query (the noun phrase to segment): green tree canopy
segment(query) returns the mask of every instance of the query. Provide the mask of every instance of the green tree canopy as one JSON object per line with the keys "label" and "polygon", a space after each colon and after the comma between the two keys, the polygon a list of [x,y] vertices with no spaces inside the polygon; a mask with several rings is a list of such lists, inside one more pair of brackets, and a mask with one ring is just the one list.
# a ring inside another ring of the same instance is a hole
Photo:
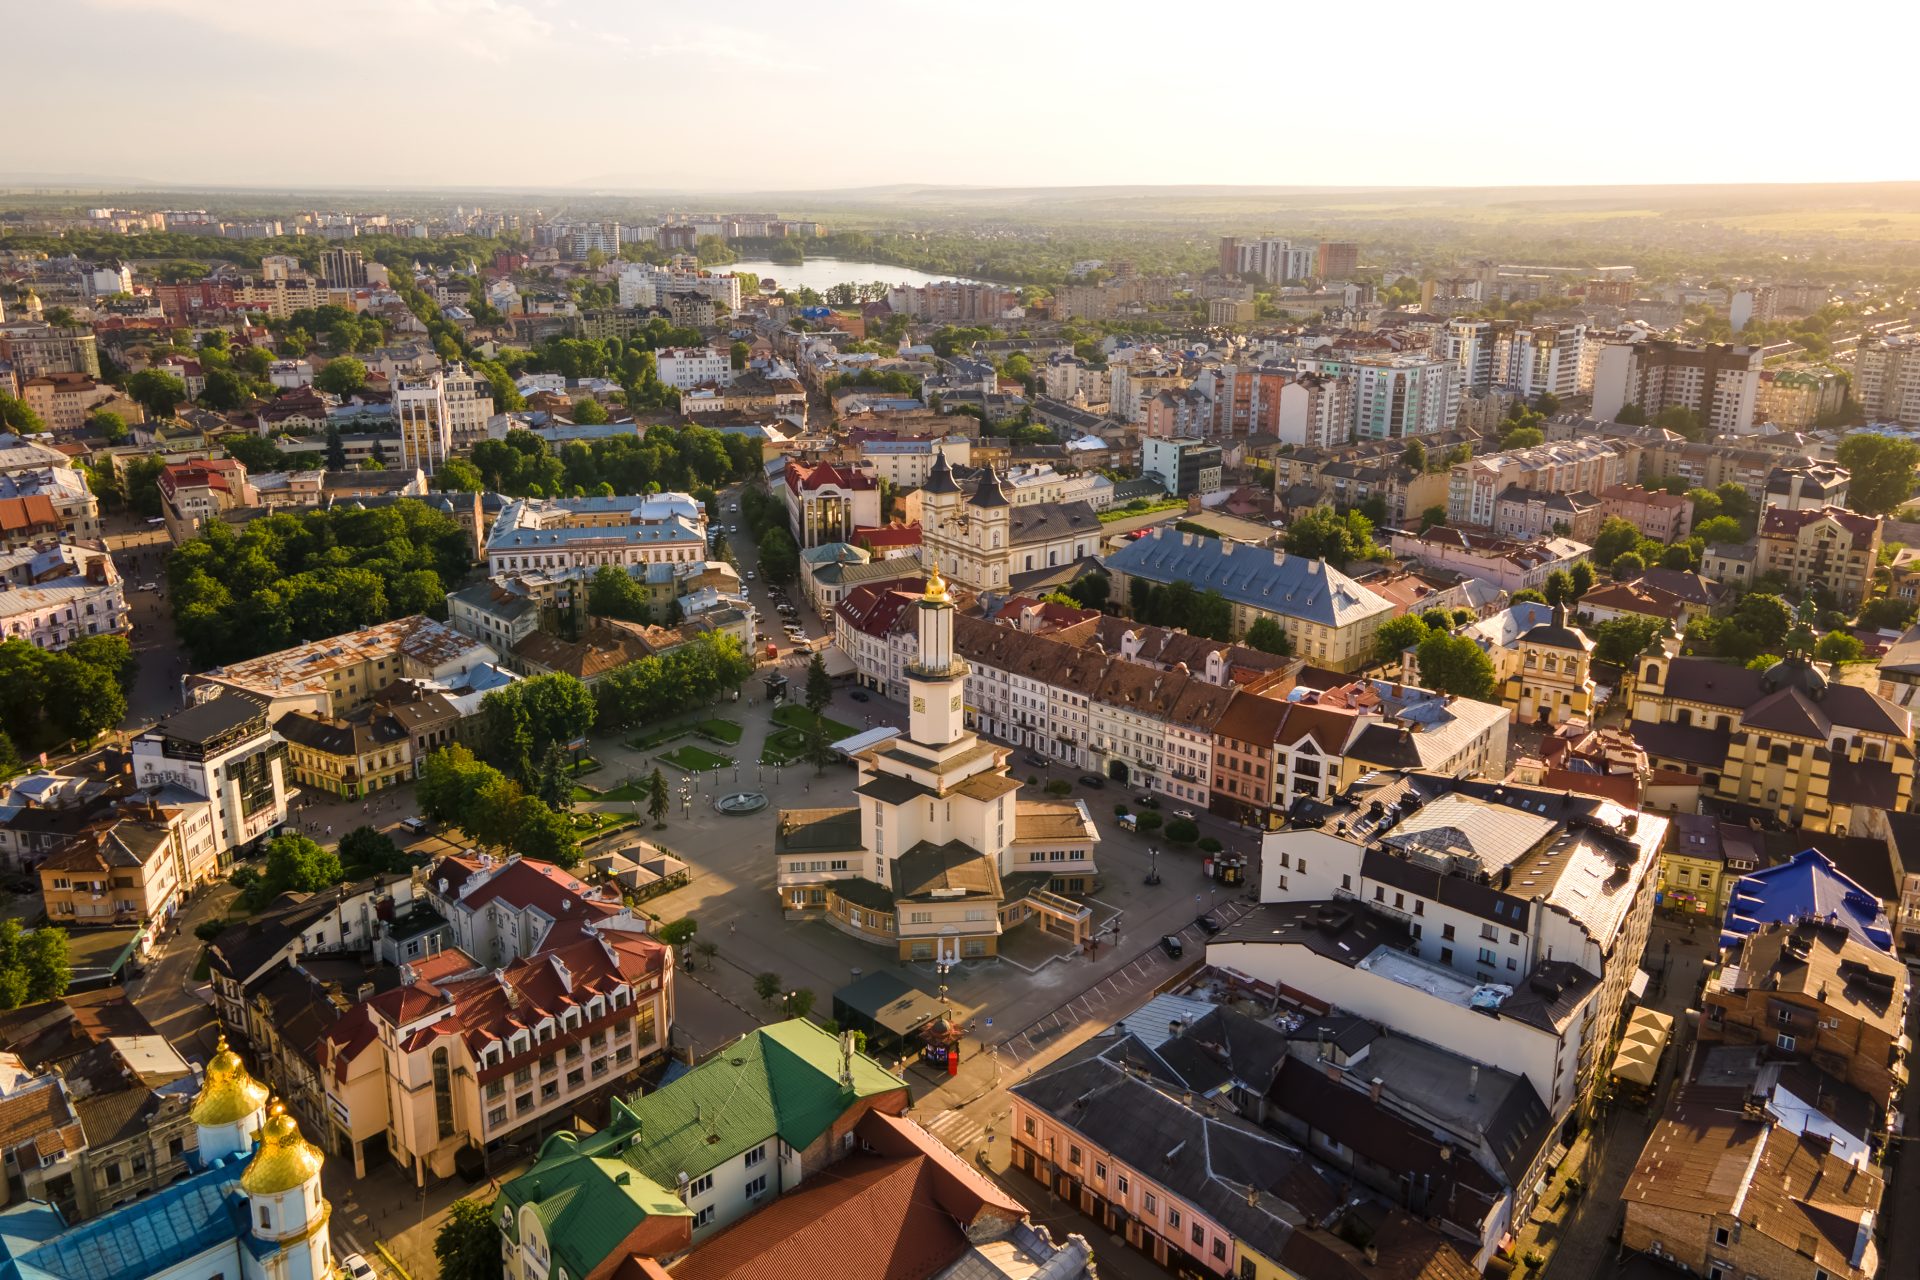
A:
{"label": "green tree canopy", "polygon": [[463,1198],[455,1202],[435,1234],[433,1248],[441,1280],[502,1280],[500,1231],[490,1204]]}
{"label": "green tree canopy", "polygon": [[1274,617],[1263,615],[1251,623],[1242,640],[1249,647],[1263,652],[1284,656],[1292,654],[1292,644],[1284,629]]}
{"label": "green tree canopy", "polygon": [[1657,619],[1628,615],[1602,622],[1588,629],[1594,643],[1594,658],[1625,667],[1630,666],[1662,630],[1664,624]]}
{"label": "green tree canopy", "polygon": [[604,565],[597,568],[588,588],[588,610],[591,615],[642,623],[652,623],[654,615],[650,597],[646,587],[636,580],[622,566]]}
{"label": "green tree canopy", "polygon": [[1353,561],[1374,558],[1379,552],[1372,539],[1373,525],[1363,513],[1350,511],[1342,515],[1329,506],[1321,506],[1304,513],[1289,525],[1284,536],[1287,553],[1322,559],[1339,566]]}
{"label": "green tree canopy", "polygon": [[1849,504],[1853,510],[1870,515],[1882,515],[1896,510],[1913,496],[1915,468],[1920,465],[1920,444],[1875,434],[1847,434],[1836,450],[1836,459],[1850,471]]}
{"label": "green tree canopy", "polygon": [[1427,688],[1461,697],[1485,701],[1492,700],[1496,690],[1496,673],[1490,658],[1470,638],[1443,632],[1429,634],[1418,648],[1418,670],[1420,683]]}
{"label": "green tree canopy", "polygon": [[1864,647],[1861,641],[1851,634],[1843,631],[1833,631],[1822,637],[1814,647],[1814,657],[1820,661],[1834,663],[1858,662],[1864,655]]}
{"label": "green tree canopy", "polygon": [[1420,616],[1408,614],[1381,622],[1375,637],[1376,657],[1382,662],[1397,661],[1406,649],[1419,649],[1432,630]]}
{"label": "green tree canopy", "polygon": [[149,368],[133,374],[127,379],[126,393],[141,406],[152,419],[165,419],[172,417],[178,404],[188,399],[187,387],[181,378],[159,368]]}
{"label": "green tree canopy", "polygon": [[368,385],[369,375],[366,365],[360,360],[350,355],[341,355],[330,360],[314,374],[313,384],[318,390],[340,396],[349,396],[365,389]]}
{"label": "green tree canopy", "polygon": [[1607,518],[1602,522],[1591,551],[1591,558],[1599,563],[1612,565],[1622,554],[1637,549],[1642,536],[1638,527],[1621,517],[1614,516]]}

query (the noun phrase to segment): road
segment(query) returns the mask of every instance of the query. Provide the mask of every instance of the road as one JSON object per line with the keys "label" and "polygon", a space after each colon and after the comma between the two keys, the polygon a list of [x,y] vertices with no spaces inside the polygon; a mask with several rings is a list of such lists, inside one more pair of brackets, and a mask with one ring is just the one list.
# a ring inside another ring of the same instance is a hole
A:
{"label": "road", "polygon": [[129,979],[126,989],[129,998],[160,1034],[186,1056],[204,1063],[212,1054],[217,1031],[215,1016],[209,1004],[196,993],[202,983],[191,976],[203,945],[193,931],[204,921],[225,918],[238,891],[222,881],[197,888],[177,917],[177,922],[145,962],[143,976]]}
{"label": "road", "polygon": [[120,728],[131,732],[143,729],[180,706],[180,679],[185,673],[185,659],[177,640],[166,595],[165,561],[172,547],[164,528],[124,514],[106,521],[105,540],[123,579],[132,624],[129,638],[137,663],[135,681],[128,693],[128,709]]}

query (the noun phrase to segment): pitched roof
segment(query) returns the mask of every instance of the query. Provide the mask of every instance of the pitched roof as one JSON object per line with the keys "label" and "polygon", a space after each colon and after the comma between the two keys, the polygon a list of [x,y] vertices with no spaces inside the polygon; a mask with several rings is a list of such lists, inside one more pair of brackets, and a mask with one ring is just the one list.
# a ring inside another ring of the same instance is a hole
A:
{"label": "pitched roof", "polygon": [[1103,562],[1111,570],[1157,583],[1188,582],[1198,591],[1217,590],[1231,602],[1255,609],[1340,628],[1392,610],[1392,604],[1323,561],[1169,529],[1159,529],[1110,553]]}

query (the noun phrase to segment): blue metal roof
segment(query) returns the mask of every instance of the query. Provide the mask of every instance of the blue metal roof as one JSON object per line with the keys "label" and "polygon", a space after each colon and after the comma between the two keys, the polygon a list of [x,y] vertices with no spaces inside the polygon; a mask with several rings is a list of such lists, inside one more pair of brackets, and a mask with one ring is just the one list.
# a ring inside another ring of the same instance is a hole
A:
{"label": "blue metal roof", "polygon": [[1890,924],[1880,900],[1838,869],[1820,850],[1809,848],[1783,863],[1740,877],[1732,887],[1720,942],[1722,947],[1732,946],[1770,924],[1813,919],[1844,925],[1854,939],[1892,955],[1894,948]]}
{"label": "blue metal roof", "polygon": [[22,1280],[123,1280],[127,1277],[152,1275],[226,1245],[270,1252],[273,1246],[252,1236],[244,1214],[244,1198],[237,1192],[238,1163],[201,1172],[78,1225],[67,1228],[57,1210],[38,1202],[27,1202],[0,1213],[0,1276]]}

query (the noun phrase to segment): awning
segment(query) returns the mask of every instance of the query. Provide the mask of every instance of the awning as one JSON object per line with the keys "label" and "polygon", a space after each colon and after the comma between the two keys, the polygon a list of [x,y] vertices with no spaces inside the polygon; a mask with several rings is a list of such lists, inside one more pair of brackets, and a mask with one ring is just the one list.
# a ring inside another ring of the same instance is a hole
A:
{"label": "awning", "polygon": [[823,663],[829,677],[837,677],[853,673],[857,668],[851,658],[837,645],[832,645],[822,651]]}
{"label": "awning", "polygon": [[1635,1011],[1630,1020],[1611,1068],[1610,1075],[1644,1086],[1651,1085],[1656,1077],[1660,1056],[1670,1036],[1673,1023],[1672,1017],[1651,1009],[1642,1008]]}
{"label": "awning", "polygon": [[1638,969],[1630,983],[1630,993],[1636,998],[1643,998],[1650,979],[1648,973],[1643,969]]}

